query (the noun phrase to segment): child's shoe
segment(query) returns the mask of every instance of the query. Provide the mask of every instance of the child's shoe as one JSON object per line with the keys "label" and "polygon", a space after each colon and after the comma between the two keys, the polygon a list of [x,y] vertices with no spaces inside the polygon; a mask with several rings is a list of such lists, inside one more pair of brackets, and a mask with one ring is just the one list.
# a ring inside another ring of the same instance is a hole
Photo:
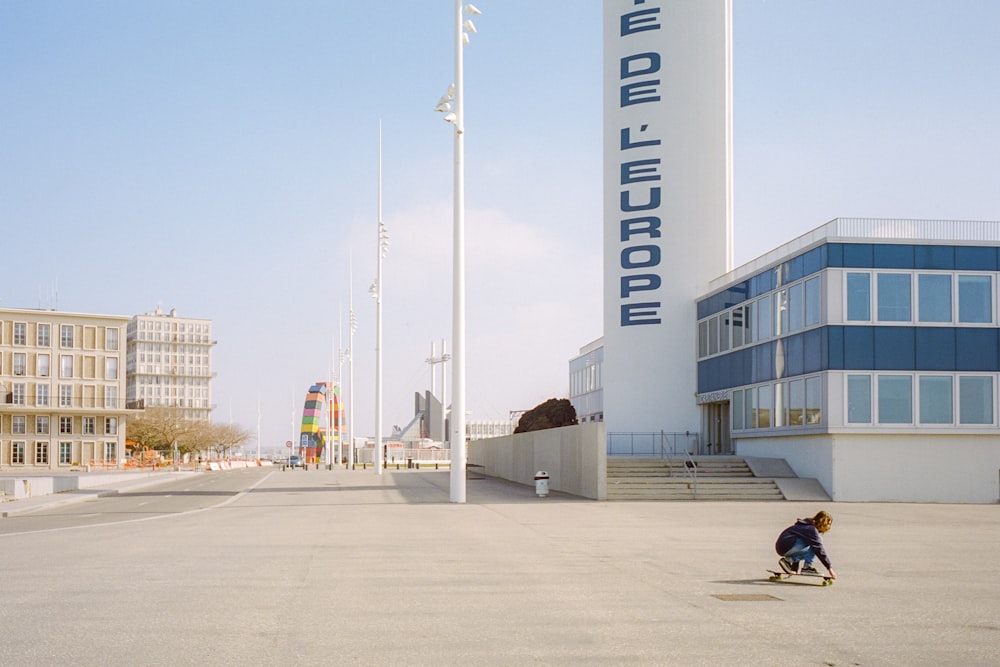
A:
{"label": "child's shoe", "polygon": [[794,563],[790,561],[787,558],[783,557],[779,559],[779,565],[783,571],[787,574],[797,574],[800,572],[799,568],[802,561],[799,561]]}

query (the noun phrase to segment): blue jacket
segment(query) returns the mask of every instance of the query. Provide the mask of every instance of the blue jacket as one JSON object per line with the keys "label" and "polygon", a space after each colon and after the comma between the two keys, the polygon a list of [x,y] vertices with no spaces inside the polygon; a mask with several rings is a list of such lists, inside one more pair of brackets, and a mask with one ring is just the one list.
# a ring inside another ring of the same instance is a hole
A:
{"label": "blue jacket", "polygon": [[779,536],[775,545],[776,552],[782,556],[795,545],[796,539],[801,538],[805,544],[811,548],[813,553],[823,564],[827,568],[831,568],[831,563],[825,549],[821,535],[815,526],[807,519],[798,519],[795,524],[785,529]]}

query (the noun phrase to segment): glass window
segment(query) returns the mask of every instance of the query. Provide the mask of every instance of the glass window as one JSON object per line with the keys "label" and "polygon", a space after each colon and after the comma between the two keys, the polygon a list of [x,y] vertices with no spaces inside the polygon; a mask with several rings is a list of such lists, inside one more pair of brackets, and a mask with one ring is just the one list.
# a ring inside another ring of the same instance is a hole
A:
{"label": "glass window", "polygon": [[804,327],[804,303],[803,299],[804,289],[804,283],[799,283],[790,287],[788,291],[787,311],[788,313],[788,331],[796,331]]}
{"label": "glass window", "polygon": [[789,383],[788,412],[788,426],[802,426],[804,423],[805,391],[805,383],[803,379],[794,380]]}
{"label": "glass window", "polygon": [[46,415],[37,415],[35,418],[36,423],[35,432],[37,434],[49,434],[49,417]]}
{"label": "glass window", "polygon": [[805,281],[805,327],[819,325],[821,318],[822,306],[821,277],[818,276]]}
{"label": "glass window", "polygon": [[106,417],[105,420],[105,424],[104,435],[117,435],[117,427],[118,421],[116,417]]}
{"label": "glass window", "polygon": [[777,382],[775,386],[774,427],[782,427],[788,425],[788,410],[789,388],[788,382]]}
{"label": "glass window", "polygon": [[[847,273],[847,321],[867,321],[871,319],[870,273]],[[807,305],[809,297],[807,293]]]}
{"label": "glass window", "polygon": [[784,289],[777,292],[773,295],[775,313],[774,324],[774,335],[779,336],[784,333],[789,331],[788,293],[788,290]]}
{"label": "glass window", "polygon": [[72,442],[59,442],[59,464],[72,464]]}
{"label": "glass window", "polygon": [[821,379],[818,377],[805,378],[805,416],[807,425],[821,424],[822,419],[821,411],[822,407],[822,402]]}
{"label": "glass window", "polygon": [[737,307],[732,312],[732,348],[741,347],[744,343],[745,320],[743,307]]}
{"label": "glass window", "polygon": [[82,433],[85,435],[96,435],[96,417],[82,417]]}
{"label": "glass window", "polygon": [[26,345],[27,335],[27,324],[23,322],[15,322],[13,326],[13,345]]}
{"label": "glass window", "polygon": [[74,340],[74,325],[60,325],[60,345],[64,348],[72,348]]}
{"label": "glass window", "polygon": [[910,274],[888,273],[878,273],[877,278],[878,290],[877,297],[878,307],[877,312],[879,321],[905,322],[911,320],[911,278]]}
{"label": "glass window", "polygon": [[719,345],[718,341],[719,333],[719,317],[717,316],[711,318],[708,322],[708,351],[709,355],[717,354],[719,351]]}
{"label": "glass window", "polygon": [[12,443],[11,456],[11,462],[14,464],[25,464],[25,442],[21,441],[17,441]]}
{"label": "glass window", "polygon": [[72,425],[73,417],[61,416],[59,419],[59,430],[60,434],[73,434]]}
{"label": "glass window", "polygon": [[109,380],[118,379],[118,358],[114,357],[106,357],[105,379]]}
{"label": "glass window", "polygon": [[720,352],[727,352],[730,348],[730,339],[732,327],[732,321],[731,312],[725,312],[720,315],[719,348]]}
{"label": "glass window", "polygon": [[698,324],[698,353],[699,359],[708,356],[708,325],[707,321],[703,321]]}
{"label": "glass window", "polygon": [[36,357],[36,374],[40,377],[48,377],[50,374],[50,354],[38,354]]}
{"label": "glass window", "polygon": [[15,383],[12,387],[12,404],[17,405],[26,405],[26,385],[23,383]]}
{"label": "glass window", "polygon": [[48,443],[44,442],[35,442],[35,458],[34,460],[35,464],[48,464]]}
{"label": "glass window", "polygon": [[105,350],[114,351],[119,349],[119,330],[116,328],[108,328],[106,331]]}
{"label": "glass window", "polygon": [[744,429],[744,421],[743,406],[744,390],[738,390],[733,392],[732,399],[732,408],[733,430],[740,430]]}
{"label": "glass window", "polygon": [[118,406],[118,388],[114,386],[107,386],[105,389],[105,398],[104,407],[110,409],[116,409]]}
{"label": "glass window", "polygon": [[907,375],[879,375],[878,380],[878,422],[884,424],[907,424],[912,423],[912,377]]}
{"label": "glass window", "polygon": [[48,385],[38,384],[36,387],[36,406],[40,406],[44,407],[49,406],[50,398],[50,389]]}
{"label": "glass window", "polygon": [[757,388],[757,428],[770,428],[772,424],[772,417],[773,389],[771,385],[766,385]]}
{"label": "glass window", "polygon": [[59,385],[59,407],[72,407],[72,385]]}
{"label": "glass window", "polygon": [[772,328],[771,323],[774,319],[774,310],[771,306],[771,295],[759,298],[755,303],[757,307],[754,311],[757,315],[756,323],[757,327],[754,333],[754,340],[766,340],[771,337]]}
{"label": "glass window", "polygon": [[945,274],[920,274],[918,278],[918,318],[920,322],[945,322],[950,323],[952,319],[952,276]]}
{"label": "glass window", "polygon": [[848,395],[847,400],[847,423],[871,423],[871,375],[848,375],[847,380]]}
{"label": "glass window", "polygon": [[16,376],[22,376],[26,375],[26,353],[13,353],[13,374]]}
{"label": "glass window", "polygon": [[745,314],[744,319],[744,343],[747,344],[754,342],[755,320],[756,307],[754,303],[747,303],[744,307]]}
{"label": "glass window", "polygon": [[114,461],[116,457],[116,442],[104,442],[104,461]]}
{"label": "glass window", "polygon": [[73,355],[60,355],[60,377],[67,378],[73,378]]}
{"label": "glass window", "polygon": [[12,434],[26,434],[26,416],[12,416]]}
{"label": "glass window", "polygon": [[757,393],[755,389],[747,389],[745,392],[744,408],[745,418],[745,429],[751,429],[756,428],[756,400]]}
{"label": "glass window", "polygon": [[958,279],[959,301],[959,321],[969,323],[992,323],[992,276],[960,275]]}
{"label": "glass window", "polygon": [[959,376],[959,420],[961,424],[993,424],[994,420],[993,411],[993,378],[988,376]]}
{"label": "glass window", "polygon": [[37,347],[50,347],[50,324],[40,323],[37,326]]}
{"label": "glass window", "polygon": [[951,376],[919,376],[919,422],[927,424],[953,424],[953,385]]}

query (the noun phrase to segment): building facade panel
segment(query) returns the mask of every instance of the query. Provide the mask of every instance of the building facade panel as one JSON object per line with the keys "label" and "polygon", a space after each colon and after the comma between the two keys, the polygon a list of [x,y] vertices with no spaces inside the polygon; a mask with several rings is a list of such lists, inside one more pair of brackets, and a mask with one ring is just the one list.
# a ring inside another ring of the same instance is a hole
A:
{"label": "building facade panel", "polygon": [[124,424],[128,414],[125,403],[124,350],[123,344],[127,318],[114,316],[64,313],[55,311],[0,308],[0,468],[57,470],[81,466],[118,466],[125,456]]}

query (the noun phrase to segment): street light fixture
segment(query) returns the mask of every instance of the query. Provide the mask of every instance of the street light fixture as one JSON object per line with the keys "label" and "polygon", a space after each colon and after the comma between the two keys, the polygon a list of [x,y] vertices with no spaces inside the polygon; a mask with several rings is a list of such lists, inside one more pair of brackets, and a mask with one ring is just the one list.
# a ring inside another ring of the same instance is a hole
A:
{"label": "street light fixture", "polygon": [[469,33],[477,32],[471,19],[463,19],[463,14],[480,15],[481,11],[472,4],[463,5],[462,0],[455,0],[455,81],[435,107],[436,111],[445,113],[444,120],[454,125],[454,188],[453,283],[452,401],[450,427],[451,468],[450,473],[450,501],[456,503],[466,503],[466,411],[465,294],[464,217],[464,84],[463,53],[464,45],[469,43]]}

